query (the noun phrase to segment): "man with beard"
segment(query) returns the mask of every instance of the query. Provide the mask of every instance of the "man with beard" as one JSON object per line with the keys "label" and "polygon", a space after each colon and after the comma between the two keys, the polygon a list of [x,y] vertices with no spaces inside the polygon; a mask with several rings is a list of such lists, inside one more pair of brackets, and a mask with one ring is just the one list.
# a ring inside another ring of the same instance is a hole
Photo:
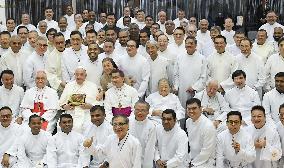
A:
{"label": "man with beard", "polygon": [[47,154],[46,158],[48,167],[54,167],[52,168],[61,167],[73,167],[88,168],[89,164],[89,156],[84,147],[83,146],[83,139],[84,141],[83,135],[80,134],[75,131],[73,131],[73,119],[71,115],[69,114],[62,114],[60,117],[59,125],[61,129],[61,131],[57,132],[57,134],[53,136],[49,142],[46,151],[47,149]]}
{"label": "man with beard", "polygon": [[279,27],[275,27],[274,30],[273,36],[274,40],[269,42],[271,43],[270,44],[273,48],[274,49],[272,54],[275,54],[279,52],[279,50],[278,43],[279,39],[283,37],[283,28]]}
{"label": "man with beard", "polygon": [[127,42],[129,39],[129,33],[128,29],[121,29],[119,33],[118,34],[119,41],[120,45],[117,45],[114,51],[116,53],[118,53],[122,55],[126,55],[127,54],[126,49]]}
{"label": "man with beard", "polygon": [[47,62],[46,70],[47,74],[47,78],[51,87],[56,90],[60,92],[62,92],[66,84],[66,83],[62,78],[62,70],[61,61],[63,52],[65,49],[65,39],[63,34],[59,32],[60,33],[55,34],[54,37],[54,44],[56,49],[55,49],[48,55]]}
{"label": "man with beard", "polygon": [[99,48],[98,44],[94,43],[89,44],[88,47],[87,53],[89,59],[82,62],[82,66],[86,69],[87,74],[88,74],[86,79],[91,82],[95,83],[98,86],[100,86],[100,78],[103,72],[102,61],[103,58],[99,57],[98,56],[100,52],[100,48]]}

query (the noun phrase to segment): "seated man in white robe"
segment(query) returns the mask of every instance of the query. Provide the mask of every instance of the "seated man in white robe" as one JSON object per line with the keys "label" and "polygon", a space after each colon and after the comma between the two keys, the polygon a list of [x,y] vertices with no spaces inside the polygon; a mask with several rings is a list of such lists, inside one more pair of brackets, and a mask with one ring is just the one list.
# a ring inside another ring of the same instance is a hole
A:
{"label": "seated man in white robe", "polygon": [[138,93],[136,89],[126,84],[125,83],[124,73],[120,70],[113,70],[111,73],[113,87],[112,87],[105,92],[105,99],[104,103],[106,112],[106,119],[110,122],[111,118],[115,115],[119,115],[118,114],[127,116],[128,117],[133,114],[134,108],[135,103],[138,101]]}
{"label": "seated man in white robe", "polygon": [[217,81],[212,80],[207,83],[206,87],[203,91],[199,92],[195,95],[195,98],[199,99],[201,101],[202,109],[203,114],[212,121],[217,130],[218,134],[219,133],[224,130],[225,124],[226,115],[230,110],[230,109],[229,105],[221,94],[222,93],[217,92],[219,85]]}
{"label": "seated man in white robe", "polygon": [[283,154],[284,148],[284,103],[280,105],[279,110],[279,117],[280,121],[276,124],[278,133],[279,134],[281,143],[282,155],[278,163],[278,167],[280,167],[280,168],[284,166],[284,152]]}
{"label": "seated man in white robe", "polygon": [[[93,141],[92,145],[103,145],[108,136],[114,133],[112,129],[112,127],[110,123],[105,120],[106,114],[105,115],[105,110],[103,106],[95,105],[90,110],[91,121],[86,124],[86,128],[83,134],[86,139],[87,137],[86,143],[84,144],[88,143],[88,139],[93,139]],[[99,167],[104,161],[106,157],[104,155],[100,155],[96,153],[91,153],[92,155],[92,159],[90,164],[90,168],[99,168]]]}
{"label": "seated man in white robe", "polygon": [[186,163],[187,156],[188,150],[188,142],[186,133],[182,130],[177,122],[176,118],[176,114],[174,110],[170,109],[167,109],[163,111],[162,116],[162,124],[158,125],[156,129],[157,134],[156,132],[157,139],[155,153],[154,160],[156,164],[156,167],[160,168],[171,167],[184,168],[188,167],[188,163]]}
{"label": "seated man in white robe", "polygon": [[188,119],[186,121],[186,126],[188,133],[188,139],[190,150],[189,156],[188,160],[191,168],[212,168],[214,163],[215,152],[216,146],[216,138],[217,132],[212,122],[206,117],[202,114],[201,104],[201,100],[194,98],[190,98],[186,103]]}
{"label": "seated man in white robe", "polygon": [[156,136],[156,128],[154,124],[148,117],[150,106],[148,103],[142,100],[140,100],[136,102],[134,108],[135,109],[134,114],[136,115],[130,118],[129,129],[129,133],[136,137],[139,141],[142,147],[142,168],[152,168],[153,166],[154,154],[155,150]]}
{"label": "seated man in white robe", "polygon": [[59,103],[60,107],[62,107],[65,111],[67,113],[72,115],[74,122],[74,126],[73,130],[78,132],[81,133],[84,131],[82,125],[87,122],[90,121],[90,116],[88,112],[91,107],[97,103],[96,101],[96,97],[98,92],[98,90],[97,86],[93,83],[86,80],[86,78],[87,74],[85,69],[81,67],[78,67],[75,71],[75,81],[73,81],[67,84],[60,98]]}
{"label": "seated man in white robe", "polygon": [[57,109],[59,109],[57,92],[53,89],[47,86],[46,87],[47,81],[46,73],[43,71],[38,71],[35,76],[35,80],[36,86],[31,88],[30,89],[26,91],[21,104],[22,116],[25,123],[27,123],[31,115],[36,114],[41,117],[43,121],[42,126],[42,128],[50,133],[52,133],[55,127],[56,122],[55,117],[57,113]]}
{"label": "seated man in white robe", "polygon": [[60,117],[59,127],[60,125],[61,130],[54,135],[49,142],[46,151],[47,149],[46,161],[47,159],[47,166],[51,168],[76,168],[88,168],[89,162],[89,156],[86,150],[83,145],[84,137],[80,134],[75,131],[71,130],[73,129],[73,119],[71,115],[69,114],[62,114]]}
{"label": "seated man in white robe", "polygon": [[278,118],[279,111],[279,107],[284,101],[284,72],[280,72],[276,74],[274,79],[275,81],[275,88],[265,94],[263,98],[262,104],[265,109],[266,113],[266,118],[272,118],[275,124],[279,122],[279,116]]}
{"label": "seated man in white robe", "polygon": [[35,51],[29,56],[25,63],[23,67],[23,78],[25,85],[27,88],[27,89],[31,88],[35,86],[35,80],[36,72],[45,70],[47,62],[47,39],[39,36],[37,39]]}
{"label": "seated man in white robe", "polygon": [[[20,138],[16,144],[18,146],[14,146],[18,149],[16,157],[18,158],[17,165],[18,167],[25,168],[37,167],[42,168],[48,163],[48,160],[46,160],[46,151],[47,145],[51,138],[51,134],[45,131],[41,130],[42,121],[41,117],[35,114],[34,114],[30,116],[29,121],[29,127]],[[8,152],[8,154],[12,154],[9,151]]]}
{"label": "seated man in white robe", "polygon": [[235,86],[236,87],[234,87],[228,91],[226,93],[224,97],[227,102],[228,102],[230,107],[232,111],[238,111],[242,113],[243,119],[243,124],[250,125],[251,123],[251,118],[250,111],[253,106],[261,104],[259,96],[257,92],[253,89],[246,85],[246,73],[241,70],[237,70],[232,74],[232,78],[234,82]]}
{"label": "seated man in white robe", "polygon": [[248,127],[247,128],[248,133],[253,137],[254,144],[256,152],[256,159],[252,164],[252,168],[271,168],[275,167],[277,161],[281,158],[282,154],[280,138],[278,133],[277,130],[268,123],[266,121],[265,109],[261,106],[254,106],[251,110],[251,120],[253,124]]}
{"label": "seated man in white robe", "polygon": [[10,157],[8,153],[7,155],[6,153],[15,143],[17,143],[17,138],[21,136],[22,135],[22,131],[21,127],[17,124],[12,122],[13,117],[12,116],[12,110],[7,106],[5,106],[0,109],[0,132],[1,136],[0,143],[0,162],[1,160],[0,168],[2,164],[2,167],[11,167],[15,164],[16,160],[16,158]]}
{"label": "seated man in white robe", "polygon": [[158,49],[157,42],[155,41],[147,41],[146,44],[146,50],[150,57],[149,56],[148,61],[150,65],[150,76],[148,88],[148,93],[150,94],[156,92],[158,89],[158,81],[163,78],[169,78],[170,73],[169,68],[170,68],[170,64],[169,60],[164,57],[162,57],[159,55],[158,54]]}
{"label": "seated man in white robe", "polygon": [[83,40],[82,38],[82,34],[78,31],[72,31],[70,35],[70,37],[71,47],[65,49],[62,55],[62,64],[61,62],[62,70],[62,74],[63,80],[67,82],[67,83],[74,80],[75,79],[74,74],[77,67],[80,66],[83,60],[87,60],[88,59],[87,52],[87,47],[82,44]]}
{"label": "seated man in white robe", "polygon": [[126,116],[122,115],[117,115],[112,118],[112,120],[113,130],[115,134],[111,135],[106,139],[104,144],[102,145],[91,146],[92,142],[92,138],[87,144],[85,140],[84,146],[88,147],[91,151],[100,155],[105,155],[106,157],[105,161],[104,162],[100,167],[101,168],[123,168],[121,167],[130,168],[141,168],[142,149],[138,139],[136,138],[128,132],[129,128],[129,120]]}
{"label": "seated man in white robe", "polygon": [[63,52],[65,49],[65,39],[62,33],[59,32],[54,35],[54,43],[55,49],[48,55],[47,59],[47,63],[46,68],[47,78],[51,87],[56,90],[60,92],[62,92],[66,84],[62,77],[62,70],[61,61]]}
{"label": "seated man in white robe", "polygon": [[127,43],[127,48],[126,48],[128,55],[120,57],[118,64],[119,64],[119,68],[124,72],[127,77],[129,77],[131,86],[133,86],[138,91],[139,95],[140,98],[144,96],[147,88],[148,88],[148,84],[150,76],[150,66],[146,58],[141,55],[137,52],[139,45],[136,41],[130,39]]}
{"label": "seated man in white robe", "polygon": [[182,53],[177,53],[179,54],[176,61],[175,65],[174,74],[175,78],[174,83],[174,91],[179,93],[178,94],[178,95],[183,107],[185,107],[186,100],[193,97],[196,91],[198,92],[204,89],[205,84],[207,75],[206,72],[207,61],[205,60],[204,56],[199,53],[196,49],[197,45],[197,40],[190,36],[186,38],[185,42],[185,46],[186,52]]}
{"label": "seated man in white robe", "polygon": [[23,123],[22,122],[22,118],[20,114],[20,105],[22,101],[24,95],[24,91],[23,88],[18,86],[14,84],[14,74],[12,70],[3,70],[1,73],[1,80],[3,84],[0,88],[0,108],[4,106],[7,106],[11,108],[13,113],[13,122],[15,121],[19,124]]}
{"label": "seated man in white robe", "polygon": [[163,78],[159,80],[158,85],[158,92],[153,93],[146,98],[146,100],[149,104],[150,105],[149,114],[150,119],[155,121],[159,123],[161,123],[161,116],[163,111],[167,109],[172,109],[175,111],[177,120],[179,120],[185,117],[185,111],[181,104],[180,100],[178,98],[175,94],[171,93],[170,92],[171,88],[168,80],[164,78]]}
{"label": "seated man in white robe", "polygon": [[240,168],[238,167],[246,168],[250,168],[250,163],[252,163],[256,158],[256,153],[253,141],[251,135],[248,134],[244,128],[241,128],[242,118],[242,116],[240,112],[236,111],[232,111],[227,114],[227,125],[228,129],[220,133],[217,138],[216,161],[216,167],[219,168]]}

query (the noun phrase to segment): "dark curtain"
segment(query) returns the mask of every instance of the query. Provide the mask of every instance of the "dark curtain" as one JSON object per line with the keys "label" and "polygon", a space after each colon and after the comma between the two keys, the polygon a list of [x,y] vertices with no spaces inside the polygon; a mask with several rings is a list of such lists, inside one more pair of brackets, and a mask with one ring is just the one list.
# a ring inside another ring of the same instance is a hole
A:
{"label": "dark curtain", "polygon": [[[118,18],[122,15],[122,10],[125,5],[130,1],[134,1],[137,3],[133,6],[138,6],[145,11],[147,15],[152,15],[156,19],[158,11],[162,9],[166,11],[169,19],[173,19],[177,17],[177,9],[181,8],[185,10],[187,17],[194,16],[198,19],[207,18],[211,11],[214,15],[214,10],[218,3],[220,3],[227,6],[228,15],[234,18],[239,15],[245,15],[245,22],[255,22],[255,12],[257,7],[260,3],[260,0],[76,0],[77,13],[81,13],[84,9],[88,9],[96,11],[98,13],[103,12],[114,12]],[[20,19],[21,13],[26,12],[30,14],[32,23],[36,25],[40,20],[44,19],[44,8],[47,6],[51,6],[54,10],[55,13],[54,18],[56,20],[64,14],[64,6],[67,4],[71,4],[71,0],[5,0],[6,4],[6,16],[11,17],[15,19],[17,23],[20,23]],[[280,21],[283,22],[284,20],[284,0],[269,0],[270,7],[278,13]]]}

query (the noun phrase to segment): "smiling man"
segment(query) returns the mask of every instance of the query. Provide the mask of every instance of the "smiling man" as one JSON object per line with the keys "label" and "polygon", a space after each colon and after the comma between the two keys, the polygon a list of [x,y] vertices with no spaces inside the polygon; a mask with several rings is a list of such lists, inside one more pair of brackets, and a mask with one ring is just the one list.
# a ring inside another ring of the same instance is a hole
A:
{"label": "smiling man", "polygon": [[34,114],[29,117],[29,126],[30,130],[25,131],[24,133],[18,141],[18,151],[16,156],[18,157],[17,166],[20,167],[43,167],[46,163],[45,156],[46,158],[46,151],[47,145],[50,139],[51,139],[51,135],[48,132],[41,130],[42,120],[42,118],[35,114]]}
{"label": "smiling man", "polygon": [[187,165],[186,160],[188,149],[188,142],[186,134],[180,127],[176,119],[176,114],[174,110],[170,109],[167,109],[163,111],[162,116],[162,124],[157,125],[156,132],[157,137],[156,148],[154,159],[157,168],[176,167],[181,168],[185,168]]}
{"label": "smiling man", "polygon": [[97,146],[91,148],[92,151],[96,154],[96,153],[100,155],[105,153],[106,157],[105,162],[99,167],[102,168],[117,168],[122,167],[141,168],[141,155],[142,151],[141,146],[138,139],[137,139],[132,135],[128,132],[129,128],[129,120],[126,116],[122,115],[117,115],[112,118],[112,120],[113,130],[115,134],[111,135],[106,139],[104,144],[102,145],[95,145]]}
{"label": "smiling man", "polygon": [[206,117],[202,114],[201,104],[200,100],[195,98],[190,98],[192,99],[187,100],[186,105],[187,114],[189,117],[186,121],[186,127],[188,131],[188,138],[190,149],[189,158],[189,163],[191,167],[192,168],[198,167],[209,168],[213,167],[216,144],[216,130],[212,122]]}
{"label": "smiling man", "polygon": [[217,138],[216,164],[216,167],[241,167],[245,168],[249,167],[250,163],[254,161],[256,157],[256,154],[252,138],[241,126],[242,120],[242,116],[240,112],[236,111],[232,111],[227,114],[227,125],[228,129],[219,134]]}
{"label": "smiling man", "polygon": [[72,131],[73,127],[73,119],[71,115],[69,114],[63,114],[60,116],[60,120],[59,125],[61,129],[61,131],[57,132],[57,134],[53,136],[51,140],[49,142],[47,148],[47,163],[48,167],[58,168],[61,167],[73,167],[88,168],[89,164],[89,156],[84,147],[83,146],[83,136],[80,134],[74,131]]}
{"label": "smiling man", "polygon": [[280,139],[279,135],[276,129],[268,123],[266,122],[266,118],[265,109],[261,106],[254,106],[251,110],[251,120],[253,124],[247,128],[248,134],[252,135],[255,148],[256,152],[256,160],[252,163],[252,167],[255,168],[272,168],[275,163],[273,163],[281,158],[282,154]]}
{"label": "smiling man", "polygon": [[154,154],[155,150],[156,136],[156,128],[154,124],[148,117],[150,106],[148,103],[142,100],[140,100],[135,103],[134,109],[135,109],[134,113],[135,117],[131,117],[130,119],[130,123],[129,132],[138,139],[142,147],[142,168],[148,168],[153,167]]}
{"label": "smiling man", "polygon": [[[111,126],[110,123],[105,120],[106,114],[105,115],[105,110],[103,106],[95,105],[90,110],[91,121],[87,125],[86,123],[86,128],[83,134],[85,138],[87,138],[84,142],[84,146],[89,148],[92,145],[103,145],[105,141],[109,135],[113,134],[113,131]],[[90,164],[90,168],[97,168],[102,164],[106,157],[100,155],[96,153],[91,154],[93,158]]]}

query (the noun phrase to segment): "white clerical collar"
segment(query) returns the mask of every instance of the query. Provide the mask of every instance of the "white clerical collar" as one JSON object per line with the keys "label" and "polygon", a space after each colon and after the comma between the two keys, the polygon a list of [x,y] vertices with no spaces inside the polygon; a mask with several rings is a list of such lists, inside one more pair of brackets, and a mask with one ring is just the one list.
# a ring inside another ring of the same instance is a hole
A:
{"label": "white clerical collar", "polygon": [[124,82],[123,85],[119,88],[115,86],[114,87],[115,89],[120,91],[126,87]]}
{"label": "white clerical collar", "polygon": [[164,129],[164,130],[166,134],[170,134],[176,131],[176,130],[179,126],[177,121],[174,126],[171,130],[167,131]]}
{"label": "white clerical collar", "polygon": [[227,52],[225,51],[221,53],[216,52],[217,54],[217,55],[221,56],[225,54]]}
{"label": "white clerical collar", "polygon": [[9,92],[13,90],[14,86],[14,83],[11,89],[9,89],[5,88],[4,84],[2,87],[3,87],[4,91]]}
{"label": "white clerical collar", "polygon": [[134,119],[135,117],[135,123],[137,123],[139,125],[145,125],[147,122],[148,118],[147,117],[142,121],[140,121],[136,120],[135,116]]}
{"label": "white clerical collar", "polygon": [[243,91],[244,91],[247,85],[243,86],[242,88],[239,88],[237,85],[236,87],[238,90]]}
{"label": "white clerical collar", "polygon": [[196,50],[195,49],[194,53],[190,54],[187,53],[188,56],[192,57],[196,54]]}

